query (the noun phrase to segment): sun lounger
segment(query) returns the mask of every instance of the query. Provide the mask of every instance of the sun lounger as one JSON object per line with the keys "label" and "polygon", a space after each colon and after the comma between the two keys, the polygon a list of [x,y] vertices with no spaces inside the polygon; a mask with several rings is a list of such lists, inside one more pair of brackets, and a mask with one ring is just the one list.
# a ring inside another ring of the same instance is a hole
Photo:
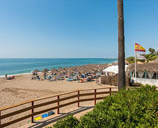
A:
{"label": "sun lounger", "polygon": [[49,79],[49,81],[55,81],[53,79]]}
{"label": "sun lounger", "polygon": [[68,79],[66,80],[68,81],[72,81],[74,80],[70,78]]}

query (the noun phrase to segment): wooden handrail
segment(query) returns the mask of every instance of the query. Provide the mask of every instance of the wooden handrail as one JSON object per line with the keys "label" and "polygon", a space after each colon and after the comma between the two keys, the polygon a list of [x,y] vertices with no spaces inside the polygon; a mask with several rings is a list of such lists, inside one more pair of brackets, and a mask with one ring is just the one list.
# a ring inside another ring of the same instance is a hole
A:
{"label": "wooden handrail", "polygon": [[[31,117],[31,120],[33,123],[34,119],[33,119],[35,115],[38,115],[52,110],[57,109],[57,113],[59,113],[59,108],[76,103],[78,104],[77,106],[79,107],[79,103],[82,102],[86,101],[90,101],[94,100],[94,105],[96,104],[96,100],[99,100],[107,97],[103,96],[101,97],[97,97],[97,95],[102,94],[107,94],[112,95],[110,94],[118,92],[116,91],[111,91],[117,87],[106,87],[104,88],[91,89],[81,90],[77,90],[65,93],[62,93],[54,95],[41,98],[29,100],[30,101],[21,102],[21,103],[6,107],[2,108],[0,108],[0,127],[4,127],[10,125],[28,118]],[[31,114],[24,116],[6,123],[2,124],[1,125],[1,120],[11,116],[19,114],[23,112],[29,111],[30,110],[31,110]],[[2,115],[2,111],[23,105],[30,103],[31,106],[18,110]],[[43,106],[53,104],[53,103],[57,103],[57,105],[53,107],[45,109],[46,110],[41,110],[37,112],[34,112],[35,107],[36,108],[43,107]],[[51,97],[55,97],[58,98],[51,101],[47,101],[43,103],[35,104],[34,103],[34,102],[50,98],[53,98]],[[77,98],[75,99],[77,100],[62,104],[59,102],[63,101],[68,100],[73,98]],[[60,96],[69,94],[73,94],[71,93],[77,93],[70,96],[69,95],[66,97],[61,98]],[[95,96],[92,98],[79,98],[83,96]],[[96,91],[102,89],[110,89],[106,91]],[[93,92],[84,92],[85,91],[90,91],[93,90]],[[83,91],[84,93],[79,93]],[[157,86],[156,88],[158,88]]]}
{"label": "wooden handrail", "polygon": [[0,108],[0,111],[2,111],[12,108],[20,106],[25,104],[30,103],[35,100],[32,100],[34,99],[26,101],[20,103],[9,106],[2,108]]}
{"label": "wooden handrail", "polygon": [[[37,101],[46,99],[58,96],[58,95],[62,96],[60,95],[64,95],[72,93],[79,91],[84,91],[95,90],[93,89],[88,89],[84,90],[78,90],[72,91],[65,93],[61,93],[49,96],[35,99],[30,100],[26,101],[16,104],[2,108],[0,108],[0,111],[4,111],[4,110],[16,107],[22,105],[29,103],[31,103],[33,101]],[[97,88],[97,90],[100,89],[106,89],[113,88],[113,89],[117,87],[106,87],[104,88]]]}
{"label": "wooden handrail", "polygon": [[[57,114],[59,114],[59,108],[76,103],[78,104],[78,108],[79,106],[79,102],[89,101],[94,100],[94,105],[96,104],[96,100],[102,99],[106,97],[96,97],[97,95],[102,94],[110,94],[110,91],[103,91],[101,92],[102,91],[97,92],[96,90],[107,89],[111,89],[116,87],[106,87],[104,88],[91,89],[81,90],[77,90],[65,93],[62,93],[54,95],[41,98],[29,100],[30,101],[21,102],[21,103],[10,106],[3,108],[0,109],[0,113],[5,110],[20,106],[26,104],[30,103],[31,106],[15,111],[2,115],[0,115],[0,123],[1,121],[1,120],[11,116],[19,114],[23,112],[25,112],[31,110],[31,114],[25,116],[3,124],[0,124],[0,127],[4,127],[15,123],[23,120],[27,118],[31,117],[31,122],[33,123],[34,120],[33,119],[35,115],[38,115],[52,110],[57,109]],[[43,106],[53,104],[53,103],[57,103],[57,106],[52,107],[47,109],[36,112],[34,112],[35,107],[36,108],[43,107]],[[41,103],[37,104],[33,104],[37,101],[44,100],[44,99],[53,98],[51,97],[55,97],[58,99],[54,99],[54,100]],[[69,102],[69,103],[62,104],[58,104],[62,101],[68,100],[73,98],[77,98],[77,100]],[[87,96],[91,96],[89,95],[94,95],[94,98],[81,99],[78,97]],[[73,95],[62,98],[60,96],[69,94],[77,92],[77,94],[73,94]],[[94,92],[90,92],[80,93],[82,91],[91,91],[89,90],[94,90]],[[115,93],[117,91],[111,91]]]}

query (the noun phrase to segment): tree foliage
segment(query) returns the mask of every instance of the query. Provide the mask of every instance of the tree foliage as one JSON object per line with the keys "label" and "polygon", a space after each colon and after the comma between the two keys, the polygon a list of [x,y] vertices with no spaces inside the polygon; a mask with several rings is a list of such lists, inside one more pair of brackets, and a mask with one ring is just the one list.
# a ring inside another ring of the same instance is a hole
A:
{"label": "tree foliage", "polygon": [[149,47],[149,52],[152,54],[154,54],[155,50],[156,49],[150,48]]}
{"label": "tree foliage", "polygon": [[132,56],[125,59],[130,63],[130,64],[135,62],[135,57]]}
{"label": "tree foliage", "polygon": [[[151,53],[147,54],[141,54],[147,59],[147,63],[150,61],[152,61],[158,58],[158,51],[154,51],[156,50],[152,48],[149,48],[149,52]],[[130,64],[135,62],[135,57],[132,56],[125,59],[130,63]],[[145,60],[141,60],[137,59],[137,61],[144,62],[145,62]]]}

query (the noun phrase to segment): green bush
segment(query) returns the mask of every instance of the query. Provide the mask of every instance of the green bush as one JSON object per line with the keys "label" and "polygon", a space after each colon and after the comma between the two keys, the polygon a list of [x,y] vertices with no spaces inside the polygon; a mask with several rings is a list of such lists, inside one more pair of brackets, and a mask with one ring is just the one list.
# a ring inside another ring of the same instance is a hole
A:
{"label": "green bush", "polygon": [[154,56],[150,58],[150,61],[152,61],[158,58],[158,56]]}
{"label": "green bush", "polygon": [[132,56],[125,59],[131,64],[135,62],[135,57]]}
{"label": "green bush", "polygon": [[151,55],[152,54],[142,54],[147,60]]}
{"label": "green bush", "polygon": [[141,62],[145,62],[145,60],[137,59],[137,61]]}
{"label": "green bush", "polygon": [[63,119],[57,121],[57,123],[52,126],[55,128],[75,128],[75,125],[76,127],[79,122],[77,118],[73,117],[72,113],[71,115],[70,115]]}
{"label": "green bush", "polygon": [[149,128],[158,127],[158,93],[156,90],[155,86],[150,87],[152,86],[146,85],[148,86],[140,86],[142,87],[137,89],[123,90],[119,91],[116,95],[108,96],[107,98],[102,101],[96,104],[95,108],[90,112],[81,117],[79,122],[76,118],[74,119],[72,115],[61,121],[58,121],[55,127],[56,128],[69,128],[67,127],[74,128],[72,127],[79,128],[136,128]]}

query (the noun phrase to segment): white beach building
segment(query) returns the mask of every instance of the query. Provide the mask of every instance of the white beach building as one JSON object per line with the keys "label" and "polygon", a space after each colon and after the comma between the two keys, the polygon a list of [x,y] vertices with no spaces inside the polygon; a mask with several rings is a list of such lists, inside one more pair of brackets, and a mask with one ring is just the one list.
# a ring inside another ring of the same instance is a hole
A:
{"label": "white beach building", "polygon": [[[103,70],[104,73],[105,71],[105,75],[108,76],[113,76],[117,74],[118,74],[118,65],[113,65]],[[128,66],[129,65],[125,65],[125,72],[126,70]]]}
{"label": "white beach building", "polygon": [[[156,62],[152,63],[147,63],[141,64],[137,64],[137,68],[136,72],[137,70],[136,74],[135,73],[135,66],[136,65],[132,64],[127,68],[127,73],[130,74],[131,77],[134,81],[135,82],[145,84],[154,85],[158,85],[158,63]],[[135,79],[135,75],[136,75],[136,81]]]}

